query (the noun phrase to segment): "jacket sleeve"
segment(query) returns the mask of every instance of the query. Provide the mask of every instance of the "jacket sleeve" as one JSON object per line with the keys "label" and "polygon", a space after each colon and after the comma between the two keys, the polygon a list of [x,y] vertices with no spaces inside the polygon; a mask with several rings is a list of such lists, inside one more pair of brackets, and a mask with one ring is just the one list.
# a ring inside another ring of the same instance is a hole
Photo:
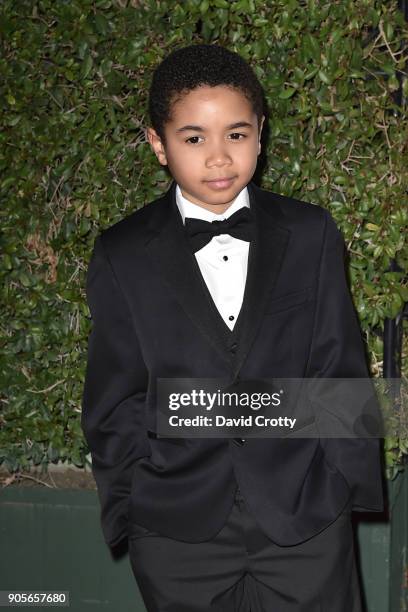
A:
{"label": "jacket sleeve", "polygon": [[126,536],[128,531],[128,508],[133,468],[136,459],[151,454],[145,426],[145,402],[148,374],[132,321],[129,307],[104,249],[103,234],[96,238],[88,269],[86,287],[87,301],[91,314],[92,326],[88,341],[87,365],[83,391],[81,424],[92,458],[92,471],[96,482],[101,508],[101,523],[106,544],[113,546]]}
{"label": "jacket sleeve", "polygon": [[[367,365],[363,341],[358,319],[347,283],[345,264],[346,249],[342,235],[329,212],[325,211],[325,222],[324,241],[322,246],[314,327],[306,378],[315,378],[369,379],[370,375]],[[346,402],[347,412],[356,415],[354,426],[355,435],[340,437],[325,436],[321,441],[327,463],[342,473],[351,490],[354,510],[364,510],[383,511],[382,472],[380,438],[376,435],[368,435],[368,430],[364,433],[357,422],[361,414],[365,415],[360,424],[366,419],[379,425],[378,431],[381,431],[381,413],[373,391],[372,381],[367,380],[367,385],[362,380],[363,386],[345,382],[339,383],[339,388],[349,390],[351,400]],[[335,385],[328,380],[326,389],[335,389]],[[329,413],[331,408],[328,392],[326,404]],[[342,405],[336,394],[336,406]],[[365,392],[369,400],[364,402]]]}

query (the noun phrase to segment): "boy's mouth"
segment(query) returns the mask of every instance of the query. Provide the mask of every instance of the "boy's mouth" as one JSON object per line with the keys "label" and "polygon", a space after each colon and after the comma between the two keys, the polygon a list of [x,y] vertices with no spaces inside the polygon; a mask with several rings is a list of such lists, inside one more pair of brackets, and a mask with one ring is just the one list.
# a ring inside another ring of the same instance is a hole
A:
{"label": "boy's mouth", "polygon": [[224,177],[222,178],[205,181],[212,189],[221,190],[219,189],[224,189],[230,187],[230,186],[235,179],[237,177]]}

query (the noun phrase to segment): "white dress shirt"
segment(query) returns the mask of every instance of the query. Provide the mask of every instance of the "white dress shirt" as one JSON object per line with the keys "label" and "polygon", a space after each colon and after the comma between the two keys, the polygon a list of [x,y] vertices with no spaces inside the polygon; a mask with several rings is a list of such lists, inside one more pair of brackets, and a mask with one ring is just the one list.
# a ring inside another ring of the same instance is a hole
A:
{"label": "white dress shirt", "polygon": [[[242,305],[247,273],[248,256],[250,243],[226,234],[221,234],[212,238],[205,246],[195,252],[195,256],[206,285],[219,312],[228,327],[233,330]],[[176,185],[176,202],[183,221],[187,216],[211,222],[215,220],[225,220],[244,206],[249,207],[248,187],[243,188],[226,211],[221,214],[214,213],[190,201],[183,196],[179,185]]]}

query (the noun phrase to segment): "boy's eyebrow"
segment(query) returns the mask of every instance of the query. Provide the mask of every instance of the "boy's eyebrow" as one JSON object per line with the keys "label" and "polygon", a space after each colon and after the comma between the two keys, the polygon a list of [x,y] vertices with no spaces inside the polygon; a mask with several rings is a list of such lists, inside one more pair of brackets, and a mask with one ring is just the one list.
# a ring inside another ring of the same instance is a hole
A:
{"label": "boy's eyebrow", "polygon": [[[202,127],[197,125],[186,125],[182,127],[181,127],[176,130],[176,134],[184,131],[193,130],[202,132],[206,130]],[[226,129],[232,129],[246,127],[253,127],[252,124],[245,121],[240,121],[226,126]]]}

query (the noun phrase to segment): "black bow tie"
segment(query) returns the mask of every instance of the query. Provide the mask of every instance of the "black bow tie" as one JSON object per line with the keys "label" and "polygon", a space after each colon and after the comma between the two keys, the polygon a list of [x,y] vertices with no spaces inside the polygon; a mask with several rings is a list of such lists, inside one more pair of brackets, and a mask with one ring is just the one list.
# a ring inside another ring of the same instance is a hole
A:
{"label": "black bow tie", "polygon": [[214,236],[222,234],[227,234],[245,241],[249,241],[253,238],[255,225],[252,211],[247,207],[243,207],[225,220],[210,222],[200,219],[185,217],[185,228],[194,253],[199,250],[209,242]]}

